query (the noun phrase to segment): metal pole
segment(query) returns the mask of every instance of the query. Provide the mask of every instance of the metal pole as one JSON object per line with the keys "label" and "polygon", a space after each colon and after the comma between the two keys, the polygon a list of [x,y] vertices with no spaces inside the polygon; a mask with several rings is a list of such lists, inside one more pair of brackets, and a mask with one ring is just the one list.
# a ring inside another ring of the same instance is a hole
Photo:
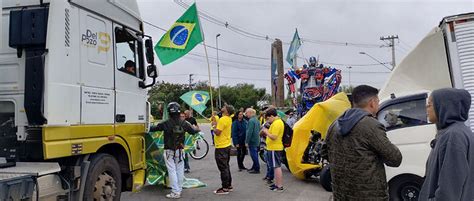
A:
{"label": "metal pole", "polygon": [[218,37],[222,34],[217,34],[216,37],[216,43],[217,59],[217,65],[218,81],[218,104],[219,110],[222,106],[221,97],[220,80],[220,69],[219,60],[219,56],[218,51],[219,53],[218,42]]}
{"label": "metal pole", "polygon": [[[395,42],[394,44],[395,37],[392,36],[391,38],[392,54],[392,69],[394,69],[396,65],[395,58]],[[398,36],[397,37],[398,39]]]}
{"label": "metal pole", "polygon": [[347,67],[349,71],[349,87],[351,87],[352,86],[351,81],[351,68],[353,67],[349,66]]}
{"label": "metal pole", "polygon": [[192,76],[195,74],[189,74],[189,89],[191,92],[192,88],[192,80],[193,82]]}
{"label": "metal pole", "polygon": [[390,42],[389,47],[391,47],[392,51],[392,70],[394,69],[396,65],[395,52],[395,39],[398,39],[399,38],[398,35],[392,35],[390,36],[384,37],[380,37],[380,40],[384,41],[385,40],[389,40]]}

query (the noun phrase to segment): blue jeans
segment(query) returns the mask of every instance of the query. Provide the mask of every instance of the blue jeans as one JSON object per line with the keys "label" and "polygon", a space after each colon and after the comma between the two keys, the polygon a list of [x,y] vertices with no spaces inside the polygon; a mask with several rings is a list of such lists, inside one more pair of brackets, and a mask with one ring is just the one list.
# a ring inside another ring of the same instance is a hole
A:
{"label": "blue jeans", "polygon": [[189,154],[186,153],[184,159],[184,169],[190,170],[189,161]]}
{"label": "blue jeans", "polygon": [[265,156],[266,163],[267,167],[267,170],[266,177],[272,180],[274,179],[274,167],[272,167],[271,163],[269,161],[270,157],[271,158],[270,154],[272,153],[268,151],[266,151]]}
{"label": "blue jeans", "polygon": [[249,149],[249,153],[253,162],[252,168],[251,169],[255,171],[260,171],[260,168],[258,154],[258,146],[249,146],[248,149]]}

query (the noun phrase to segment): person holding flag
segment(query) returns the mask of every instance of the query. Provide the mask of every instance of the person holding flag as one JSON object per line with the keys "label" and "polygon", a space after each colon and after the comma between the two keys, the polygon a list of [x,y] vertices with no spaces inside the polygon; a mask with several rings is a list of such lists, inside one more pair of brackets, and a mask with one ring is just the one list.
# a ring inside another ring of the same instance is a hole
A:
{"label": "person holding flag", "polygon": [[215,132],[215,158],[217,166],[220,172],[221,181],[222,183],[222,187],[214,191],[215,194],[220,195],[224,195],[228,193],[233,190],[231,174],[229,164],[230,159],[231,141],[232,118],[231,120],[230,114],[234,114],[234,106],[226,105],[221,108],[222,115],[217,124]]}
{"label": "person holding flag", "polygon": [[184,154],[185,132],[192,134],[195,134],[199,132],[198,128],[193,126],[188,122],[183,119],[180,119],[180,114],[181,112],[179,104],[175,102],[170,102],[167,108],[170,117],[171,118],[157,124],[157,126],[151,127],[150,132],[163,131],[164,137],[164,151],[163,155],[167,169],[168,173],[169,180],[171,188],[171,193],[167,194],[166,197],[172,199],[176,199],[180,198],[183,186],[184,176]]}

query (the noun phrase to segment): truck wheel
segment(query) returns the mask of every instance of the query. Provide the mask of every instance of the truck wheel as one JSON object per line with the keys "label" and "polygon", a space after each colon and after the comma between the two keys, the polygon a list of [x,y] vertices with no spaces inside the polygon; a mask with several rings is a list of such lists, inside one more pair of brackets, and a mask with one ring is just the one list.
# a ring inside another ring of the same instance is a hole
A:
{"label": "truck wheel", "polygon": [[390,200],[393,201],[414,201],[418,200],[421,187],[423,183],[423,179],[421,177],[413,175],[405,175],[400,177],[399,177],[394,180],[390,182],[389,188],[389,192]]}
{"label": "truck wheel", "polygon": [[330,167],[329,165],[325,165],[321,171],[320,174],[320,183],[325,190],[329,192],[332,192],[332,187],[331,183],[332,181],[330,171]]}
{"label": "truck wheel", "polygon": [[117,160],[112,156],[108,154],[101,153],[94,155],[90,163],[87,177],[85,182],[84,196],[84,200],[91,201],[119,201],[121,194],[121,174]]}

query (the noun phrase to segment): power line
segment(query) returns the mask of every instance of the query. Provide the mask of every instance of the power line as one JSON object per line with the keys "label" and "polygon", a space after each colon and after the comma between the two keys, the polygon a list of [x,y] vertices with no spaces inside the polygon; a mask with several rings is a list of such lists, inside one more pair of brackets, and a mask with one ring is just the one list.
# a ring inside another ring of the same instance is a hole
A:
{"label": "power line", "polygon": [[411,51],[406,48],[402,46],[398,46],[395,48],[399,48],[399,49],[404,51],[402,52],[407,52]]}
{"label": "power line", "polygon": [[[269,69],[270,68],[269,65],[259,64],[255,63],[251,63],[239,61],[232,60],[224,58],[219,58],[220,61],[224,61],[228,62],[241,64],[255,66],[267,68]],[[194,56],[198,56],[204,58],[207,56],[195,53],[187,53]],[[217,58],[216,57],[208,56],[208,58],[215,60],[217,60]]]}
{"label": "power line", "polygon": [[[377,63],[361,64],[353,64],[341,63],[337,63],[324,61],[320,61],[320,63],[325,64],[341,66],[348,66],[357,67],[372,66],[376,66],[385,64],[389,64],[390,62]],[[305,59],[305,58],[298,56],[297,57],[301,59]]]}
{"label": "power line", "polygon": [[[268,71],[268,68],[260,68],[262,67],[258,68],[248,67],[236,66],[227,64],[222,66],[227,67],[233,68],[247,70],[263,70]],[[206,62],[205,60],[198,58],[187,57],[183,57],[184,59],[188,59],[201,62]],[[212,63],[217,63],[214,61],[212,61]],[[195,56],[194,54],[193,56]]]}
{"label": "power line", "polygon": [[[249,80],[249,79],[253,81],[270,81],[270,79],[252,78],[245,77],[241,77],[223,76],[219,76],[222,78],[238,80]],[[168,74],[166,75],[160,75],[160,77],[172,77],[185,76],[189,76],[189,74]],[[193,74],[193,75],[201,77],[208,77],[208,75],[200,74]],[[216,78],[217,76],[212,75],[211,77]]]}
{"label": "power line", "polygon": [[[198,13],[201,18],[216,25],[224,27],[231,31],[248,38],[259,40],[273,41],[277,38],[271,37],[267,34],[255,33],[250,32],[231,24],[227,21],[221,20],[216,17],[212,16],[209,12],[204,11],[201,9],[199,9]],[[317,40],[301,37],[303,38],[299,38],[304,42],[306,42],[324,45],[343,46],[351,46],[365,48],[380,48],[383,46],[376,44],[352,43],[347,42],[325,41],[321,40]],[[185,9],[189,9],[190,5],[182,0],[174,0],[174,2]],[[281,42],[287,45],[291,43],[288,42]]]}
{"label": "power line", "polygon": [[407,43],[403,40],[398,39],[399,42],[401,42],[401,44],[406,46],[407,48],[412,49],[413,49],[413,45],[412,47],[411,45]]}
{"label": "power line", "polygon": [[[221,78],[232,79],[250,80],[255,81],[253,80],[258,81],[269,81],[272,79],[266,79],[256,78],[242,77],[238,77],[224,76],[220,76]],[[209,75],[199,74],[194,74],[197,76],[206,76],[206,77]],[[215,78],[218,76],[210,76]]]}
{"label": "power line", "polygon": [[[243,54],[220,48],[219,47],[219,51],[239,56],[250,58],[264,60],[270,60],[270,58],[255,56]],[[152,23],[147,21],[142,21],[145,23],[153,27],[166,32],[167,30]],[[205,46],[208,47],[212,49],[217,49],[216,47],[208,45]],[[200,45],[205,45],[201,43],[200,43]]]}
{"label": "power line", "polygon": [[345,66],[361,67],[366,66],[376,66],[384,64],[390,64],[390,62],[377,63],[363,64],[352,64],[336,63],[328,62],[324,61],[320,61],[321,63],[326,64],[332,65]]}
{"label": "power line", "polygon": [[143,21],[144,23],[149,25],[160,30],[167,32],[167,30],[158,26],[151,23],[147,21]]}
{"label": "power line", "polygon": [[[227,50],[219,48],[219,51],[224,52],[231,54],[232,54],[245,57],[256,59],[266,60],[270,60],[269,56],[268,58],[256,56],[247,55],[239,53],[234,52]],[[209,45],[205,45],[208,47],[213,49],[217,49],[218,48]]]}
{"label": "power line", "polygon": [[[261,57],[248,55],[243,54],[219,48],[219,51],[239,56],[256,59],[265,60],[270,60],[270,58]],[[377,63],[369,64],[353,64],[335,63],[331,62],[321,61],[323,63],[332,65],[351,66],[373,66],[382,65]],[[232,60],[225,59],[221,59],[219,60],[226,61],[235,63],[239,63],[249,65],[259,66],[267,68],[270,68],[267,66],[254,63],[240,62]],[[142,21],[145,23],[153,27],[166,32],[167,30],[152,23],[147,21]],[[227,65],[227,66],[241,69],[260,70],[262,69],[245,68],[233,66],[231,65]],[[345,44],[358,45],[365,45],[363,44],[348,43],[334,42],[329,42],[335,44],[337,43],[345,45]],[[328,42],[330,41],[317,41],[315,40],[311,42],[317,43],[321,43]],[[204,57],[206,56],[202,55],[201,55],[193,53],[188,53],[195,56]],[[213,49],[217,49],[216,47],[208,45],[205,46]],[[382,64],[387,64],[390,62],[386,62]],[[215,59],[217,58],[210,57],[209,58]],[[298,57],[304,59],[306,58]],[[364,44],[367,45],[371,45],[369,44]],[[201,43],[201,45],[205,45],[203,44]]]}
{"label": "power line", "polygon": [[[260,40],[268,40],[269,38],[268,36],[264,36],[257,34],[252,33],[239,28],[229,24],[228,22],[225,22],[216,18],[205,12],[201,10],[199,11],[198,12],[200,17],[203,19],[219,26],[223,26],[236,33],[249,38]],[[175,4],[176,3],[185,9],[189,9],[190,5],[181,0],[174,0]]]}
{"label": "power line", "polygon": [[402,46],[398,46],[395,50],[400,53],[404,54],[408,54],[407,53],[408,50],[403,49],[401,48],[397,48]]}
{"label": "power line", "polygon": [[383,47],[383,46],[375,44],[368,44],[358,43],[340,42],[330,41],[316,40],[305,38],[301,38],[302,41],[311,43],[323,45],[342,46],[350,46],[364,48],[379,48]]}

